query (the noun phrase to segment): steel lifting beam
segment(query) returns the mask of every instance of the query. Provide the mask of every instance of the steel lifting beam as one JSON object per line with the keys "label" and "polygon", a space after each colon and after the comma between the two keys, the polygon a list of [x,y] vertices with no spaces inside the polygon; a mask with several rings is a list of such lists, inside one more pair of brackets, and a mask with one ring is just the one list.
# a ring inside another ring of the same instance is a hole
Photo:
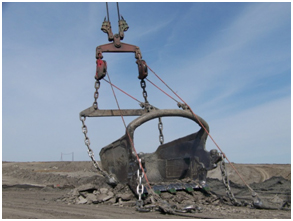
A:
{"label": "steel lifting beam", "polygon": [[[130,52],[135,53],[135,58],[137,59],[141,59],[142,57],[140,49],[138,46],[133,45],[120,42],[119,46],[114,43],[110,43],[98,46],[96,49],[96,59],[101,59],[103,58],[102,54],[103,52],[121,53]],[[117,37],[116,34],[115,37]]]}
{"label": "steel lifting beam", "polygon": [[80,112],[80,116],[89,117],[104,117],[119,116],[123,115],[124,116],[140,116],[148,112],[144,109],[123,109],[119,110],[115,109],[108,109],[104,110],[96,109],[92,106]]}

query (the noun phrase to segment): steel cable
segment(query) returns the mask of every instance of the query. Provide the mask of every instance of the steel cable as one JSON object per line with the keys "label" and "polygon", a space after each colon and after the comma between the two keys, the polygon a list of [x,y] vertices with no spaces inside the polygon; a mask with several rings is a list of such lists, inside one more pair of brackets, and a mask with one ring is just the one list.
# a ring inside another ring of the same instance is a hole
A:
{"label": "steel cable", "polygon": [[106,79],[102,79],[117,89],[120,90],[120,91],[128,96],[141,104],[144,103],[140,101],[126,92],[121,89],[107,80]]}

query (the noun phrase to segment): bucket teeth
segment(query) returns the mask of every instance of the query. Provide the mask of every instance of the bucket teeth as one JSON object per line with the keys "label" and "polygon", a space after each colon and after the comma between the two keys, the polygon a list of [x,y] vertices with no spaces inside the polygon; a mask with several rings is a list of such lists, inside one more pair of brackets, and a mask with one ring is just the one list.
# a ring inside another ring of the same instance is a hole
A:
{"label": "bucket teeth", "polygon": [[155,193],[159,194],[160,196],[161,192],[169,192],[173,194],[177,192],[175,191],[179,191],[181,190],[189,192],[189,193],[195,191],[193,190],[197,190],[201,189],[199,185],[195,183],[175,183],[171,184],[163,184],[153,185],[152,187]]}
{"label": "bucket teeth", "polygon": [[168,189],[168,193],[169,192],[173,194],[177,193],[176,192],[176,189],[174,188],[170,188],[172,189]]}
{"label": "bucket teeth", "polygon": [[194,191],[193,188],[189,187],[185,188],[185,189],[188,193],[189,191],[189,193]]}

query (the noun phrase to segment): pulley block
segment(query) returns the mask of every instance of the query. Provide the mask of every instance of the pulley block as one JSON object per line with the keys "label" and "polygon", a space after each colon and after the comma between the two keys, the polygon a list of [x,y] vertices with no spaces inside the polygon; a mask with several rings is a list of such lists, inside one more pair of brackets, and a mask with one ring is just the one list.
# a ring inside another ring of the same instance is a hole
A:
{"label": "pulley block", "polygon": [[103,32],[108,34],[108,39],[109,41],[113,41],[114,38],[111,27],[111,23],[108,21],[104,20],[103,24],[102,25],[101,29]]}
{"label": "pulley block", "polygon": [[99,80],[105,77],[107,70],[107,62],[103,60],[99,59],[97,59],[96,64],[97,62],[96,70],[96,74],[95,78],[98,80]]}
{"label": "pulley block", "polygon": [[138,78],[142,80],[143,79],[147,77],[148,75],[148,69],[145,61],[143,60],[137,60],[136,62],[138,66],[139,75]]}

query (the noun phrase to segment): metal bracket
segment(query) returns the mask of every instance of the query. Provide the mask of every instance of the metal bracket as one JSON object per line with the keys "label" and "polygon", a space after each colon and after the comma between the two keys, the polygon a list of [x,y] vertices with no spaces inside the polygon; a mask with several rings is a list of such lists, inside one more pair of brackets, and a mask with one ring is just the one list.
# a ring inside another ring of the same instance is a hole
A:
{"label": "metal bracket", "polygon": [[[140,49],[138,46],[128,44],[124,43],[121,43],[120,40],[119,36],[116,34],[114,37],[114,43],[110,43],[98,46],[97,48],[96,46],[96,56],[97,60],[98,58],[102,59],[103,57],[102,53],[104,52],[111,53],[126,53],[124,52],[132,53],[130,52],[135,53],[135,58],[137,59],[141,59],[142,57]],[[115,42],[116,40],[116,44]]]}

